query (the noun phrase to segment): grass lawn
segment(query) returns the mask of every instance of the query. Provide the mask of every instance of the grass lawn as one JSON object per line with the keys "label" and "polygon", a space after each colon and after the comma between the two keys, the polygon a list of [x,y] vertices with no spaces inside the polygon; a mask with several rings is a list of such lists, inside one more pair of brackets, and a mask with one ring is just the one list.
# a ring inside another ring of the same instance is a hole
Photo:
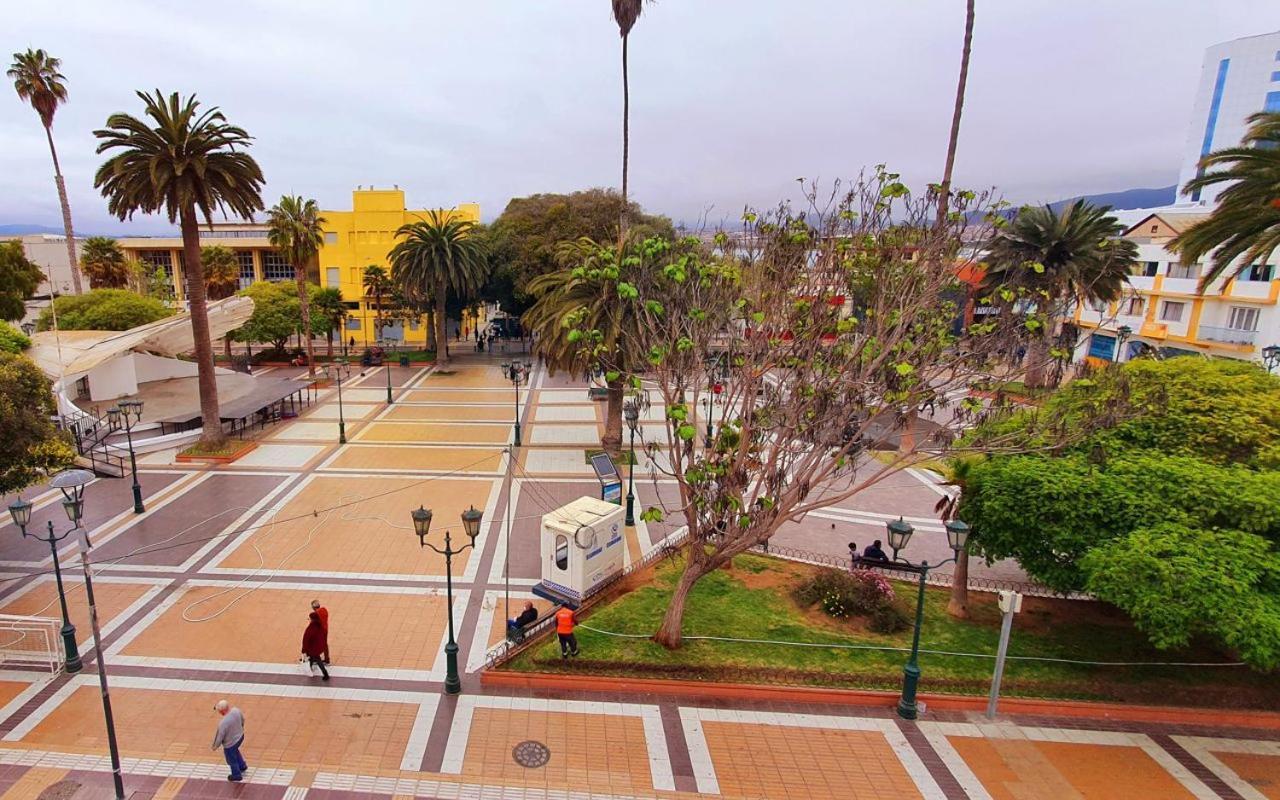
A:
{"label": "grass lawn", "polygon": [[[740,682],[810,684],[893,690],[899,688],[906,653],[753,643],[688,640],[680,650],[670,652],[646,638],[622,638],[579,627],[581,658],[562,662],[554,637],[521,653],[503,668],[518,671],[565,672]],[[790,592],[817,568],[767,557],[743,556],[730,568],[702,578],[691,595],[684,625],[685,635],[831,644],[855,644],[910,648],[911,629],[886,636],[869,631],[863,619],[835,620],[816,608],[801,608]],[[1176,705],[1218,705],[1273,709],[1280,706],[1280,681],[1242,667],[1095,666],[1009,660],[1001,693],[1012,696],[1089,699]],[[1120,612],[1104,604],[1028,597],[1014,622],[1009,655],[1100,661],[1174,661],[1221,662],[1229,660],[1212,651],[1168,652],[1153,649]],[[970,593],[971,619],[960,622],[946,614],[947,589],[928,589],[921,647],[926,650],[995,654],[1001,616],[993,594]],[[657,629],[680,564],[667,562],[639,578],[643,585],[595,609],[582,623],[605,632],[648,635]],[[993,659],[923,653],[921,691],[983,695],[988,691]],[[915,584],[894,583],[900,603],[914,614]]]}

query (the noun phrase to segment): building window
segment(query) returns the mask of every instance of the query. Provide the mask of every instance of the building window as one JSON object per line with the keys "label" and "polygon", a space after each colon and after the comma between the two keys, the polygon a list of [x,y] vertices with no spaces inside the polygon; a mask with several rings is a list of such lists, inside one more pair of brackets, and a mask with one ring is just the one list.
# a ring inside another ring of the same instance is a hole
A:
{"label": "building window", "polygon": [[1237,280],[1244,281],[1269,281],[1274,277],[1275,265],[1252,264],[1245,267],[1239,275]]}
{"label": "building window", "polygon": [[1107,310],[1107,302],[1098,298],[1092,298],[1089,302],[1090,307],[1094,312],[1102,313]]}
{"label": "building window", "polygon": [[362,329],[362,321],[358,318],[352,317],[348,317],[346,321],[346,329],[349,331],[358,331]]}
{"label": "building window", "polygon": [[274,252],[264,252],[262,256],[264,277],[265,281],[273,281],[290,280],[294,278],[293,269],[282,256]]}
{"label": "building window", "polygon": [[1091,336],[1089,345],[1088,356],[1109,361],[1114,359],[1115,348],[1116,340],[1114,336],[1095,333]]}
{"label": "building window", "polygon": [[1139,316],[1144,314],[1145,310],[1145,298],[1135,295],[1128,298],[1124,308],[1124,313],[1128,315]]}
{"label": "building window", "polygon": [[240,250],[235,252],[239,267],[238,287],[242,289],[246,288],[256,281],[256,277],[254,265],[253,252],[248,250]]}
{"label": "building window", "polygon": [[336,232],[324,232],[324,244],[336,244],[338,240]]}
{"label": "building window", "polygon": [[1189,279],[1198,278],[1200,273],[1200,264],[1195,264],[1185,265],[1174,262],[1169,265],[1168,275],[1170,278]]}
{"label": "building window", "polygon": [[567,536],[562,535],[557,535],[555,542],[555,564],[558,570],[567,570],[569,549]]}
{"label": "building window", "polygon": [[1148,277],[1153,277],[1157,275],[1159,270],[1159,261],[1149,261],[1145,263],[1142,275]]}
{"label": "building window", "polygon": [[1257,330],[1257,325],[1259,313],[1257,308],[1245,307],[1231,307],[1227,327],[1232,330],[1253,332]]}
{"label": "building window", "polygon": [[1182,315],[1186,304],[1184,302],[1166,301],[1162,304],[1160,319],[1167,322],[1180,322],[1182,319]]}
{"label": "building window", "polygon": [[1152,233],[1158,233],[1159,229],[1159,228],[1158,224],[1156,224],[1151,226],[1150,231]]}
{"label": "building window", "polygon": [[1271,73],[1271,78],[1269,79],[1273,82],[1280,82],[1280,70],[1275,72]]}
{"label": "building window", "polygon": [[337,287],[340,283],[340,268],[336,267],[326,268],[326,286],[331,287]]}
{"label": "building window", "polygon": [[149,265],[154,268],[158,267],[162,269],[171,282],[174,276],[173,263],[170,251],[164,250],[144,250],[139,252],[139,260]]}
{"label": "building window", "polygon": [[1263,111],[1270,113],[1280,112],[1280,90],[1273,92],[1269,92],[1266,96]]}
{"label": "building window", "polygon": [[[1230,62],[1230,59],[1222,59],[1219,64],[1210,106],[1205,128],[1200,155],[1202,159],[1211,152],[1217,119],[1221,103]],[[1192,202],[1200,201],[1201,189],[1195,189],[1192,194]],[[1204,171],[1201,167],[1197,172],[1197,177],[1203,176]]]}

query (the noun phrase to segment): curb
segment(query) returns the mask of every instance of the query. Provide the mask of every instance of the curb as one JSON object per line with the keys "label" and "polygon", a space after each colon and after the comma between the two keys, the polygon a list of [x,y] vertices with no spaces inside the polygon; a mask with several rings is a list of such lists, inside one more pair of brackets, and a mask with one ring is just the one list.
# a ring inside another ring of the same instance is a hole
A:
{"label": "curb", "polygon": [[257,448],[258,442],[249,442],[235,452],[225,455],[196,455],[176,454],[175,463],[205,463],[230,464]]}
{"label": "curb", "polygon": [[[583,675],[579,676],[505,671],[485,671],[479,676],[484,687],[544,691],[548,690],[646,694],[783,703],[802,703],[891,708],[896,706],[899,696],[896,692],[866,690],[703,682]],[[1242,727],[1280,731],[1280,712],[1129,705],[1110,703],[1009,697],[1000,699],[1001,714],[1069,717],[1102,720]],[[930,709],[985,712],[987,697],[929,694],[922,693],[918,696]]]}

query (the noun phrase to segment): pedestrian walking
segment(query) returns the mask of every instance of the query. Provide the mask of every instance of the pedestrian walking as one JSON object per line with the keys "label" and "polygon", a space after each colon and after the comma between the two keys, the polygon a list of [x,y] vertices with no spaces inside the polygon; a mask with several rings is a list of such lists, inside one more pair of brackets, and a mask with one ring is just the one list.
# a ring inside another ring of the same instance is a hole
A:
{"label": "pedestrian walking", "polygon": [[309,661],[309,667],[313,676],[317,665],[321,672],[324,681],[331,679],[322,656],[328,651],[327,638],[327,633],[318,613],[313,610],[309,616],[310,620],[302,638],[302,653],[303,659]]}
{"label": "pedestrian walking", "polygon": [[571,656],[576,657],[580,654],[574,630],[576,622],[576,612],[566,606],[558,610],[555,614],[557,635],[562,653],[562,660]]}
{"label": "pedestrian walking", "polygon": [[218,724],[211,748],[215,750],[221,747],[230,770],[227,780],[239,783],[248,767],[240,750],[244,741],[244,730],[245,722],[243,713],[236,707],[232,707],[226,699],[220,699],[214,706],[214,710],[221,718]]}
{"label": "pedestrian walking", "polygon": [[312,609],[318,616],[325,633],[325,649],[323,657],[323,663],[328,666],[331,662],[331,655],[329,651],[328,637],[329,631],[329,611],[322,605],[318,599],[313,599],[311,606]]}

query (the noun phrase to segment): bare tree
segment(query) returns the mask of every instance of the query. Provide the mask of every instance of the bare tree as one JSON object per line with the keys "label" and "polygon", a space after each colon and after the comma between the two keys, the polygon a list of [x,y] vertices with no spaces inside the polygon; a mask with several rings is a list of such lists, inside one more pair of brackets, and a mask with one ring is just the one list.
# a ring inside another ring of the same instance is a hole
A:
{"label": "bare tree", "polygon": [[[955,275],[967,221],[982,216],[986,198],[966,192],[952,192],[952,213],[938,225],[936,189],[916,199],[894,174],[879,168],[823,200],[810,188],[807,208],[796,211],[785,205],[765,214],[746,212],[741,232],[719,233],[710,249],[692,238],[673,243],[653,238],[634,245],[616,264],[616,291],[638,319],[626,343],[629,364],[647,365],[647,373],[630,381],[660,395],[666,410],[665,441],[646,442],[654,461],[679,484],[678,506],[644,510],[650,521],[673,513],[689,527],[684,567],[655,640],[668,647],[679,647],[686,601],[697,580],[771,537],[786,522],[846,500],[912,464],[957,449],[957,435],[975,419],[999,412],[966,395],[970,385],[990,379],[995,348],[1028,333],[1018,318],[1003,314],[957,333],[964,294]],[[713,383],[722,384],[723,419],[709,448],[701,443],[700,401]],[[966,450],[989,451],[1012,447],[1024,437],[1012,435],[963,444]],[[867,457],[868,447],[893,451],[884,461]],[[578,339],[599,342],[599,322]]]}

